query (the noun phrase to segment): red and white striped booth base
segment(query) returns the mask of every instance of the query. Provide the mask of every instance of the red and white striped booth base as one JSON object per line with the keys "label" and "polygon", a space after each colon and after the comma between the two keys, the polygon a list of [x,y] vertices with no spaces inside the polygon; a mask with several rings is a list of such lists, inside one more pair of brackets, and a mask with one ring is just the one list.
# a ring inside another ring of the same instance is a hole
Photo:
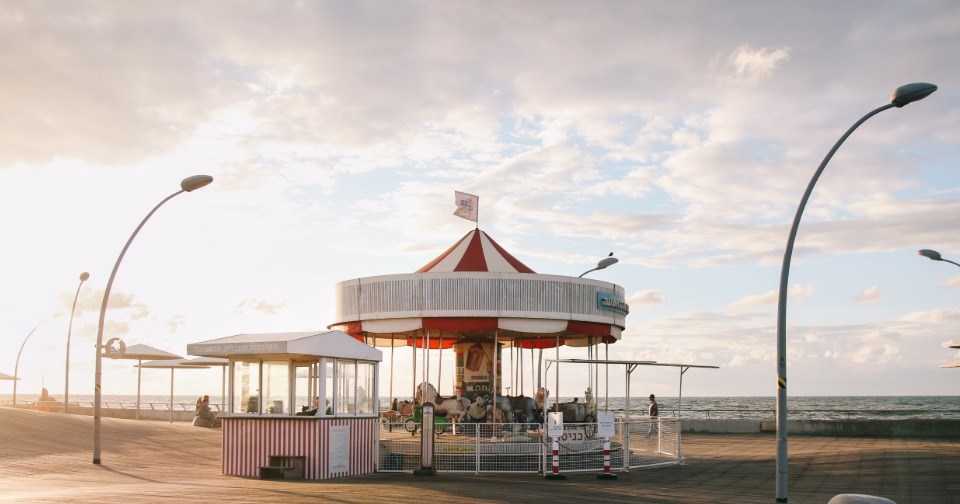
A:
{"label": "red and white striped booth base", "polygon": [[[305,456],[305,478],[317,480],[374,473],[376,469],[376,450],[379,433],[379,422],[377,418],[258,417],[224,417],[223,422],[222,473],[228,475],[258,477],[262,466],[267,466],[271,456]],[[336,432],[332,443],[331,428]]]}

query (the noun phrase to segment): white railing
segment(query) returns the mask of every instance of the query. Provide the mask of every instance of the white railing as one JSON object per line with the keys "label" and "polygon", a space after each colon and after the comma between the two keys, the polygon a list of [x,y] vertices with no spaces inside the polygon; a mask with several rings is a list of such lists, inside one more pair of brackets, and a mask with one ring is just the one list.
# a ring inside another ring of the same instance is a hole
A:
{"label": "white railing", "polygon": [[[442,472],[505,473],[532,473],[543,474],[551,472],[551,440],[544,437],[544,432],[539,424],[485,424],[465,423],[454,426],[449,424],[437,424],[434,451],[435,469]],[[648,417],[615,422],[616,434],[610,439],[611,471],[677,464],[681,461],[679,419],[663,417],[652,419]],[[379,450],[379,471],[384,472],[407,472],[421,468],[421,430],[416,423],[382,423]],[[559,439],[559,460],[560,472],[604,472],[603,439],[596,436],[596,424],[565,424],[565,435]]]}

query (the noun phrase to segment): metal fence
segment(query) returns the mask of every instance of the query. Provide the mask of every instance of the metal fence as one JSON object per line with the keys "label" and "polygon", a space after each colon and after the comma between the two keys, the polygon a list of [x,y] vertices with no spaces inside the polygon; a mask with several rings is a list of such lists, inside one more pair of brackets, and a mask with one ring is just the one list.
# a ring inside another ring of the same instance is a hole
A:
{"label": "metal fence", "polygon": [[[434,445],[434,469],[445,472],[502,473],[526,473],[543,474],[552,472],[552,441],[539,424],[489,424],[466,423],[458,425],[437,424]],[[610,440],[610,463],[612,472],[680,463],[680,425],[678,419],[665,417],[652,419],[646,418],[620,419],[615,423],[616,434]],[[596,435],[596,423],[564,424],[564,434],[559,440],[559,472],[604,472],[604,440]],[[421,468],[421,431],[417,424],[407,423],[382,423],[379,447],[379,472],[408,472]]]}

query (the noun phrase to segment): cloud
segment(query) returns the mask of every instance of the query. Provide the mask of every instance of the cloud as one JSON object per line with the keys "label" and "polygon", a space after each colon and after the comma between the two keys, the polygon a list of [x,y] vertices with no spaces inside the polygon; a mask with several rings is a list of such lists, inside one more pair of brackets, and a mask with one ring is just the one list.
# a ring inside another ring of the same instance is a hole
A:
{"label": "cloud", "polygon": [[883,299],[880,293],[880,286],[871,286],[863,292],[855,297],[855,300],[860,303],[871,303],[876,302]]}
{"label": "cloud", "polygon": [[752,49],[749,45],[743,44],[725,58],[725,67],[733,72],[732,79],[739,82],[756,82],[771,75],[777,67],[790,58],[791,49],[787,47],[769,47],[757,49]]}
{"label": "cloud", "polygon": [[954,309],[940,309],[936,310],[932,310],[908,313],[902,317],[903,321],[920,323],[925,324],[945,324],[955,322],[960,320],[960,310]]}
{"label": "cloud", "polygon": [[861,337],[860,346],[850,355],[850,359],[853,363],[860,364],[886,364],[898,357],[901,351],[901,333],[893,331],[880,331],[878,330]]}
{"label": "cloud", "polygon": [[662,303],[666,298],[665,294],[656,290],[646,290],[637,292],[630,296],[627,300],[628,305],[635,306],[642,306]]}
{"label": "cloud", "polygon": [[[773,290],[762,294],[746,296],[731,304],[730,307],[736,309],[741,309],[762,306],[767,306],[776,304],[779,298],[779,290]],[[805,286],[797,283],[788,288],[788,295],[792,297],[799,297],[810,296],[813,292],[813,285],[809,284]]]}
{"label": "cloud", "polygon": [[948,288],[952,288],[960,286],[960,276],[956,276],[949,279],[945,281],[940,285]]}
{"label": "cloud", "polygon": [[272,303],[266,300],[260,299],[245,299],[237,305],[237,310],[250,310],[266,314],[273,315],[285,307],[286,303],[282,302]]}

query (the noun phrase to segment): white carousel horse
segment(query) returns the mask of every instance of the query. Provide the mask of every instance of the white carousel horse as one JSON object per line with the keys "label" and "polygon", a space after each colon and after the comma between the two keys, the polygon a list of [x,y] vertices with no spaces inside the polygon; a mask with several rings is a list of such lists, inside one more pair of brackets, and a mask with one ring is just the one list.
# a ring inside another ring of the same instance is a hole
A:
{"label": "white carousel horse", "polygon": [[503,414],[506,421],[510,423],[514,422],[516,413],[523,413],[527,422],[533,422],[537,415],[537,411],[541,409],[545,400],[549,393],[545,388],[541,387],[534,398],[522,396],[497,396],[496,401],[496,406]]}
{"label": "white carousel horse", "polygon": [[459,396],[455,397],[447,398],[440,397],[432,384],[426,383],[426,390],[422,391],[424,384],[418,385],[416,391],[416,402],[421,405],[427,402],[433,403],[435,407],[435,411],[445,415],[447,419],[455,422],[459,422],[463,420],[471,403],[467,399]]}

